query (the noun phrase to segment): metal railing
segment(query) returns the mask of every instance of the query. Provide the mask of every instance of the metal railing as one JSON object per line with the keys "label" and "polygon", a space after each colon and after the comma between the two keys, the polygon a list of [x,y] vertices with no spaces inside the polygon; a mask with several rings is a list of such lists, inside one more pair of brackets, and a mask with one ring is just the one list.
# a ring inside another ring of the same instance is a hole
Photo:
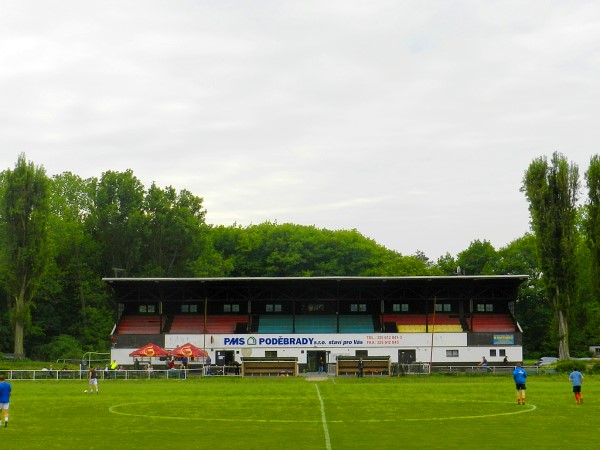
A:
{"label": "metal railing", "polygon": [[[487,367],[477,365],[469,366],[456,366],[433,366],[431,369],[431,373],[453,373],[457,374],[461,373],[470,374],[477,374],[508,375],[512,375],[516,365],[501,365],[503,366],[492,365]],[[540,367],[533,365],[535,366],[522,366],[528,373],[535,374],[555,373],[557,371],[549,367]]]}
{"label": "metal railing", "polygon": [[[207,367],[189,368],[186,370],[181,369],[125,370],[97,370],[96,372],[98,379],[103,380],[157,379],[184,379],[188,377],[219,376],[239,376],[241,375],[239,366],[205,366]],[[28,380],[32,381],[41,380],[87,380],[89,370],[22,370],[3,370],[1,371],[8,380]]]}
{"label": "metal railing", "polygon": [[[97,377],[101,380],[126,380],[149,379],[184,379],[190,377],[219,376],[241,376],[240,366],[207,366],[203,367],[193,367],[186,370],[181,369],[97,370]],[[391,376],[416,375],[426,375],[430,373],[477,375],[512,375],[515,366],[490,366],[486,368],[479,366],[437,366],[431,367],[431,373],[427,363],[397,365],[393,363]],[[55,380],[59,381],[66,380],[87,380],[88,370],[4,370],[0,371],[9,380],[21,380],[40,381]],[[531,374],[541,374],[556,373],[555,369],[547,367],[525,366],[525,370]],[[328,371],[329,375],[334,375],[335,371]]]}

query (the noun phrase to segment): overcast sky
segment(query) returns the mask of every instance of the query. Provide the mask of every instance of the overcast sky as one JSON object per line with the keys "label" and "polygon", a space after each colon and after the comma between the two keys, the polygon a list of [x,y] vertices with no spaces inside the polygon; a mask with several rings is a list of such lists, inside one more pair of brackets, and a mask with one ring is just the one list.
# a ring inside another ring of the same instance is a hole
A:
{"label": "overcast sky", "polygon": [[525,169],[534,158],[558,151],[578,165],[582,176],[592,155],[600,152],[600,1],[400,1],[330,0],[268,1],[189,0],[97,1],[0,0],[0,170],[14,167],[20,152],[51,175],[69,171],[83,177],[100,177],[104,171],[131,169],[144,184],[185,189],[204,198],[208,223],[245,226],[271,220],[334,229],[354,229],[386,247],[410,256],[420,249],[433,261],[447,252],[454,256],[476,239],[488,240],[498,249],[530,230],[527,203],[520,189]]}

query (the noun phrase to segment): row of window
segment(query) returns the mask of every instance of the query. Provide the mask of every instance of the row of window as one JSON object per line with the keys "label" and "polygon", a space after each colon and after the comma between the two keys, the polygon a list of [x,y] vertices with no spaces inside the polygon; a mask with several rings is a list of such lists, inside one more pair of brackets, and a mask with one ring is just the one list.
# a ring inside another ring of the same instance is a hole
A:
{"label": "row of window", "polygon": [[[506,356],[506,350],[504,349],[490,349],[489,356],[492,357],[498,357],[496,356],[502,357]],[[459,357],[459,350],[457,349],[454,349],[450,350],[446,350],[446,357]]]}
{"label": "row of window", "polygon": [[[310,303],[306,305],[306,312],[325,312],[325,303]],[[453,313],[452,304],[448,303],[435,303],[435,312]],[[405,313],[410,312],[410,305],[406,303],[392,304],[392,311],[396,313]],[[198,313],[198,304],[181,304],[179,310],[183,313]],[[156,313],[156,305],[152,304],[143,304],[138,306],[138,312],[143,313]],[[229,313],[231,312],[240,313],[240,304],[223,304],[223,313]],[[367,312],[367,304],[361,303],[350,304],[350,312]],[[282,312],[283,308],[282,304],[264,304],[265,312]],[[477,304],[476,307],[477,312],[494,312],[494,304]]]}
{"label": "row of window", "polygon": [[[271,351],[267,350],[265,352],[265,358],[276,358],[278,357],[278,353],[275,349]],[[355,356],[357,357],[361,357],[365,358],[369,356],[368,354],[368,350],[356,350],[355,352]],[[301,354],[305,354],[305,350],[301,350]]]}
{"label": "row of window", "polygon": [[[506,349],[490,349],[489,357],[506,357]],[[446,357],[459,357],[459,350],[446,350]],[[265,357],[270,358],[275,358],[278,356],[277,351],[270,351],[266,350],[265,353]],[[366,350],[356,350],[356,357],[368,357],[368,351]]]}

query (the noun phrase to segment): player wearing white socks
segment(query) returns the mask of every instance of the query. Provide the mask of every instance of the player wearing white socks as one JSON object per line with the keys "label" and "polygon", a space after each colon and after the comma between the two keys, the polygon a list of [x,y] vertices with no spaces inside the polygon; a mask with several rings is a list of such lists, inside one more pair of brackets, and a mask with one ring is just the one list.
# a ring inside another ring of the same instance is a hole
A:
{"label": "player wearing white socks", "polygon": [[[4,427],[7,427],[8,423],[9,414],[8,409],[9,411],[9,404],[12,391],[11,385],[5,380],[4,376],[0,375],[0,412],[2,413],[4,420]],[[0,422],[2,419],[0,416]]]}

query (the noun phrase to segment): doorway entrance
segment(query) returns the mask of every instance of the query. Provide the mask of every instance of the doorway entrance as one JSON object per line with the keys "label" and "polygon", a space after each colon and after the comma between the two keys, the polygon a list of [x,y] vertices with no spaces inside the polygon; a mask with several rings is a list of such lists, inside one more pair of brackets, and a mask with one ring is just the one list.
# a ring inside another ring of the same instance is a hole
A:
{"label": "doorway entrance", "polygon": [[318,372],[320,371],[327,372],[327,362],[328,364],[327,355],[328,351],[320,350],[316,351],[307,351],[307,372]]}
{"label": "doorway entrance", "polygon": [[416,350],[412,349],[398,349],[398,371],[399,375],[404,375],[411,372],[411,364],[415,363],[416,355]]}
{"label": "doorway entrance", "polygon": [[215,360],[216,365],[221,366],[227,366],[232,365],[235,359],[234,352],[234,351],[217,350],[216,353],[216,362]]}
{"label": "doorway entrance", "polygon": [[416,358],[416,350],[412,349],[399,349],[398,352],[398,362],[401,364],[413,364]]}

